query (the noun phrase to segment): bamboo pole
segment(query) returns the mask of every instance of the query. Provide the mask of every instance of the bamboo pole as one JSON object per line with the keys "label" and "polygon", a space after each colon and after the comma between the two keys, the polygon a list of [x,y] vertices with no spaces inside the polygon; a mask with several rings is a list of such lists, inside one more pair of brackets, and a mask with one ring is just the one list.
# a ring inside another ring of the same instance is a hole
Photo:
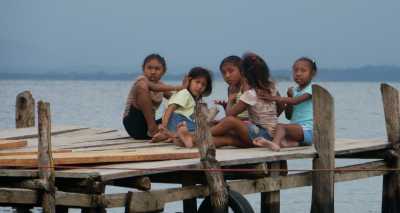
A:
{"label": "bamboo pole", "polygon": [[38,131],[39,141],[38,150],[39,166],[38,164],[39,172],[39,177],[43,182],[45,187],[44,192],[42,198],[42,207],[44,213],[54,213],[56,204],[55,197],[55,191],[56,193],[55,184],[55,179],[54,164],[52,156],[51,141],[51,125],[50,104],[46,102],[40,101],[38,103]]}
{"label": "bamboo pole", "polygon": [[[393,150],[388,151],[385,160],[390,168],[400,168],[400,161],[399,157],[400,151],[399,147],[400,143],[400,94],[398,90],[391,86],[387,84],[381,84],[381,91],[384,110],[386,126],[388,140],[393,146]],[[398,172],[391,172],[383,176],[382,206],[382,213],[391,213],[400,212],[400,176]]]}
{"label": "bamboo pole", "polygon": [[16,105],[15,114],[16,124],[16,128],[22,128],[35,126],[35,100],[34,100],[30,91],[26,91],[19,93],[16,97]]}
{"label": "bamboo pole", "polygon": [[[313,111],[314,120],[313,129],[313,142],[319,157],[313,158],[313,169],[335,169],[335,155],[334,151],[335,131],[334,102],[333,98],[327,90],[318,85],[313,85],[312,89]],[[326,172],[313,172],[312,179],[312,198],[311,213],[334,213],[334,172],[332,171]]]}
{"label": "bamboo pole", "polygon": [[[205,169],[219,169],[220,167],[219,163],[216,159],[216,148],[213,142],[210,130],[207,121],[207,116],[203,113],[209,110],[205,110],[206,106],[198,102],[196,103],[195,112],[196,124],[195,141],[198,147],[200,154],[202,167]],[[210,192],[210,198],[211,204],[214,213],[221,212],[227,212],[228,200],[228,192],[226,183],[223,176],[222,172],[213,172],[205,171],[205,174]]]}

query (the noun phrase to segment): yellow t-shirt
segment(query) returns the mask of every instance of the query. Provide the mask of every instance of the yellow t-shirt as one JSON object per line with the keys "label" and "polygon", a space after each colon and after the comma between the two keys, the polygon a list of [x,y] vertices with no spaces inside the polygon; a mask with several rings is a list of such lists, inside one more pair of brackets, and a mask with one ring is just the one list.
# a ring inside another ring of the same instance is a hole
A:
{"label": "yellow t-shirt", "polygon": [[172,104],[174,104],[178,105],[177,110],[176,108],[175,113],[182,115],[190,119],[194,112],[195,107],[195,103],[196,104],[194,99],[190,92],[186,89],[183,89],[176,93],[171,96],[168,102],[168,106]]}

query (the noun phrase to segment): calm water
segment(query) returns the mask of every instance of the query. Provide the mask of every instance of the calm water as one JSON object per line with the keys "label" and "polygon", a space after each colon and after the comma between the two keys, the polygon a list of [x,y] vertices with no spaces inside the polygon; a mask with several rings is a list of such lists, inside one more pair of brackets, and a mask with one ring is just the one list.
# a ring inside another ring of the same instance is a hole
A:
{"label": "calm water", "polygon": [[[18,93],[25,90],[31,90],[36,100],[44,100],[50,102],[52,115],[53,125],[62,124],[69,124],[94,127],[109,127],[122,129],[121,120],[121,114],[123,110],[125,101],[131,82],[124,81],[25,81],[0,80],[0,128],[13,128],[15,124],[15,98]],[[320,82],[319,84],[329,90],[335,99],[336,127],[336,134],[338,138],[385,138],[385,127],[381,99],[378,82]],[[381,177],[336,184],[335,193],[335,204],[336,212],[380,212],[382,179]],[[281,212],[310,212],[311,187],[305,187],[281,191]],[[222,97],[226,97],[226,85],[222,82],[214,82],[214,92],[207,100],[211,100]],[[289,169],[311,168],[310,160],[289,161]],[[259,194],[254,194],[247,197],[257,212],[259,212]],[[166,212],[178,212],[182,211],[180,203],[167,204]],[[278,84],[281,95],[286,93],[286,88],[293,85],[288,82],[282,82]],[[108,192],[117,192],[126,191],[126,189],[114,187],[108,188]],[[343,165],[358,161],[337,160],[336,165]],[[163,188],[172,186],[158,184],[153,187]],[[397,88],[400,88],[400,83],[390,83]],[[124,212],[120,209],[114,209],[110,212]],[[2,208],[1,212],[10,212],[10,210]]]}

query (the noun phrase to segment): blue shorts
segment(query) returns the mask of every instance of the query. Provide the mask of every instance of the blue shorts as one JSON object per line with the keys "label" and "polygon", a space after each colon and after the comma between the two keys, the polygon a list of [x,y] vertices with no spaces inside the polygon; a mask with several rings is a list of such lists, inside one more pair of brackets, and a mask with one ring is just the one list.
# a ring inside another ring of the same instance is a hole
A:
{"label": "blue shorts", "polygon": [[313,129],[308,128],[302,125],[301,126],[303,130],[303,137],[304,139],[300,143],[301,146],[308,146],[312,145],[313,133]]}
{"label": "blue shorts", "polygon": [[256,138],[258,137],[262,137],[268,140],[272,140],[272,138],[270,134],[267,129],[264,128],[260,126],[254,124],[250,122],[246,122],[246,124],[248,131],[250,143],[251,142]]}
{"label": "blue shorts", "polygon": [[168,126],[167,124],[167,129],[172,132],[177,132],[177,125],[182,122],[186,122],[187,127],[190,133],[195,131],[195,122],[187,117],[176,113],[172,113],[169,119]]}

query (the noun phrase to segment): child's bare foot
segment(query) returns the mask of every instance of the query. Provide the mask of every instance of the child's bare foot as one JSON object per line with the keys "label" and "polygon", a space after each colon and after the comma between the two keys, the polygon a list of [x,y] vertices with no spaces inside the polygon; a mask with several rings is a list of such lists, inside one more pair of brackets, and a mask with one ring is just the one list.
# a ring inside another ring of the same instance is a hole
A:
{"label": "child's bare foot", "polygon": [[153,137],[152,136],[151,143],[154,143],[164,141],[168,139],[169,138],[168,135],[167,135],[161,131],[157,132]]}
{"label": "child's bare foot", "polygon": [[273,151],[280,151],[280,146],[262,137],[259,137],[255,138],[252,142],[255,146],[262,147],[266,147],[272,150]]}
{"label": "child's bare foot", "polygon": [[177,136],[166,129],[166,128],[160,125],[159,130],[153,137],[151,140],[152,143],[159,142],[172,142],[172,138],[176,137]]}
{"label": "child's bare foot", "polygon": [[177,133],[179,138],[183,143],[185,147],[192,148],[194,146],[193,137],[189,132],[187,127],[186,122],[182,122],[177,125]]}
{"label": "child's bare foot", "polygon": [[177,138],[173,138],[172,141],[175,145],[181,147],[185,147],[185,144],[181,141],[179,137],[175,137]]}

